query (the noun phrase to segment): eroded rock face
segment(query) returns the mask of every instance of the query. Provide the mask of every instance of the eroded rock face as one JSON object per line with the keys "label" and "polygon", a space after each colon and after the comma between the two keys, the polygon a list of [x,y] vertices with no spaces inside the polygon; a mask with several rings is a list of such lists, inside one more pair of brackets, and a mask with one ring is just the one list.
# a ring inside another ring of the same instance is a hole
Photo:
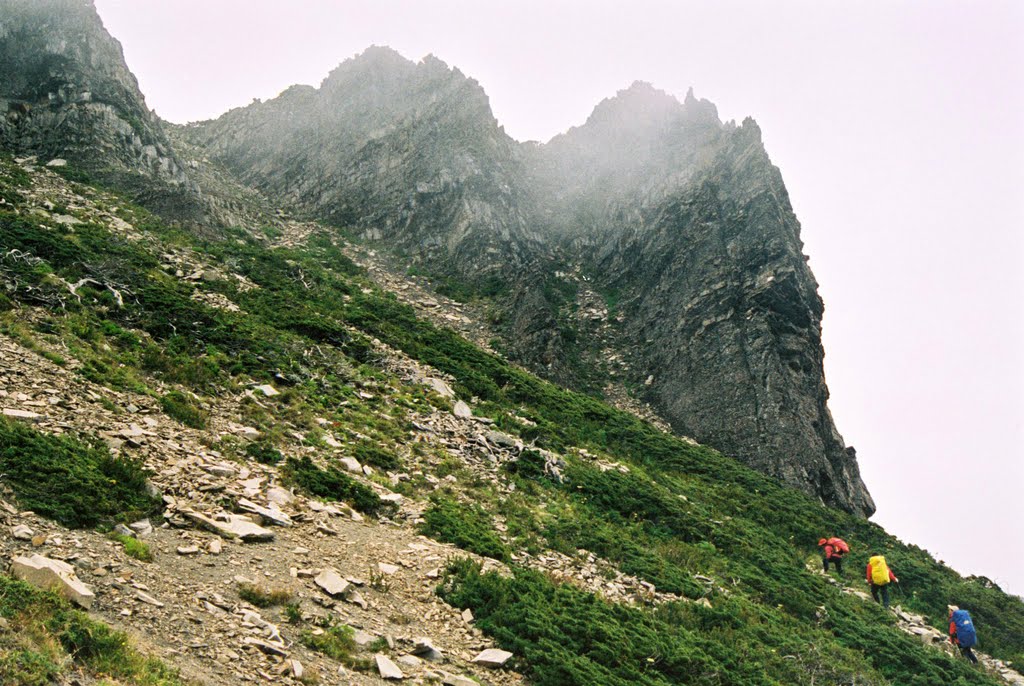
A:
{"label": "eroded rock face", "polygon": [[586,123],[544,144],[515,142],[497,125],[480,85],[431,56],[416,64],[385,48],[372,48],[334,70],[319,88],[293,87],[274,100],[237,109],[214,121],[190,127],[184,133],[252,185],[324,220],[353,228],[365,238],[398,251],[433,275],[454,279],[469,291],[496,297],[510,355],[564,385],[597,390],[609,380],[635,386],[677,431],[711,445],[834,506],[867,516],[875,510],[852,454],[837,431],[828,410],[819,330],[823,309],[781,176],[768,158],[755,122],[722,123],[713,104],[690,95],[682,102],[641,82],[600,103]]}
{"label": "eroded rock face", "polygon": [[504,133],[490,111],[488,98],[479,84],[431,55],[415,64],[389,48],[372,47],[332,71],[319,88],[292,86],[275,99],[230,111],[217,120],[189,126],[181,133],[205,148],[245,181],[280,201],[292,204],[333,225],[350,227],[363,237],[407,251],[414,261],[424,261],[478,284],[509,266],[524,267],[541,249],[523,212],[528,208],[521,184],[507,182],[523,174],[517,143]]}
{"label": "eroded rock face", "polygon": [[[573,246],[593,276],[594,289],[617,298],[618,313],[607,336],[622,359],[622,372],[679,432],[715,447],[832,505],[867,516],[875,506],[861,479],[852,448],[846,448],[828,410],[821,341],[822,302],[802,249],[800,230],[778,169],[770,163],[756,123],[749,119],[740,126],[720,123],[713,105],[689,95],[683,104],[641,83],[637,85],[599,106],[586,125],[554,140],[540,155],[549,186],[570,189],[552,204],[555,218],[588,207],[591,227],[561,221],[561,239]],[[589,336],[600,339],[605,318],[580,322]],[[569,169],[590,169],[589,177],[573,184]]]}
{"label": "eroded rock face", "polygon": [[0,141],[5,149],[24,155],[38,155],[42,164],[54,157],[65,160],[89,175],[124,188],[157,210],[171,207],[186,210],[195,191],[168,142],[159,120],[146,106],[136,80],[125,63],[120,44],[106,32],[92,2],[85,0],[3,0],[0,4]]}

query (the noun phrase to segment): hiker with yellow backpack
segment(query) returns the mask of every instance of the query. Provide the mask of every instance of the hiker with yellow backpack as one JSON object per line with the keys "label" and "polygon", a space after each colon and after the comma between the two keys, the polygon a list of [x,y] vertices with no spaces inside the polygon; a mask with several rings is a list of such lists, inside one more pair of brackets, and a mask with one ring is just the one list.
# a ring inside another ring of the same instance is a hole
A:
{"label": "hiker with yellow backpack", "polygon": [[866,571],[866,579],[870,586],[873,599],[879,603],[879,592],[881,592],[882,602],[885,608],[889,609],[889,600],[888,585],[890,581],[898,583],[898,579],[888,567],[883,555],[874,555],[868,560]]}

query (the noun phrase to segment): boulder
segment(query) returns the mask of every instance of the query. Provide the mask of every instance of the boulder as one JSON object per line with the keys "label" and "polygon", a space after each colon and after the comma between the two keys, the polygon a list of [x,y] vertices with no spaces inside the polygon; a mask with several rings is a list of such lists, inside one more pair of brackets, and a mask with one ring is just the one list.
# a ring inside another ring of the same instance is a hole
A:
{"label": "boulder", "polygon": [[390,680],[401,680],[405,678],[404,674],[398,666],[387,657],[381,654],[376,654],[374,657],[379,674],[383,679]]}
{"label": "boulder", "polygon": [[246,517],[235,515],[228,515],[225,521],[218,521],[191,510],[184,510],[181,514],[188,519],[213,532],[225,538],[232,539],[239,539],[245,542],[271,541],[275,538],[273,532],[254,523]]}
{"label": "boulder", "polygon": [[77,578],[71,565],[65,562],[47,558],[37,554],[30,557],[19,556],[12,561],[10,573],[15,578],[20,579],[38,588],[57,591],[62,596],[86,609],[91,607],[95,597],[93,592]]}
{"label": "boulder", "polygon": [[20,524],[12,528],[12,535],[15,539],[29,541],[32,539],[35,534],[33,530],[26,525]]}
{"label": "boulder", "polygon": [[289,505],[295,500],[295,496],[289,490],[279,486],[273,486],[267,489],[266,496],[268,503],[275,505]]}
{"label": "boulder", "polygon": [[151,536],[154,530],[151,522],[147,519],[143,519],[129,524],[129,528],[135,532],[139,538],[145,538]]}
{"label": "boulder", "polygon": [[463,418],[472,418],[472,411],[468,404],[461,400],[458,400],[454,406],[453,413],[456,417]]}
{"label": "boulder", "polygon": [[344,457],[339,460],[340,462],[349,472],[358,473],[362,473],[362,465],[355,458],[349,457]]}
{"label": "boulder", "polygon": [[508,434],[493,430],[487,432],[485,437],[488,442],[496,446],[506,448],[514,448],[521,447],[521,443],[514,437]]}
{"label": "boulder", "polygon": [[332,569],[325,569],[314,579],[314,583],[326,592],[330,597],[343,595],[350,589],[351,585],[348,581],[341,577],[339,573]]}
{"label": "boulder", "polygon": [[443,397],[447,398],[451,398],[455,396],[455,392],[451,388],[446,382],[438,378],[433,377],[429,377],[424,381],[428,385],[436,392]]}
{"label": "boulder", "polygon": [[433,662],[439,662],[443,660],[443,655],[442,651],[435,647],[430,639],[421,637],[414,640],[414,646],[411,652],[414,655]]}
{"label": "boulder", "polygon": [[502,666],[514,655],[510,652],[498,649],[486,649],[479,654],[471,661],[477,664],[488,667],[495,668]]}
{"label": "boulder", "polygon": [[44,418],[43,415],[30,411],[8,408],[4,408],[2,411],[3,416],[14,419],[31,423],[38,423]]}
{"label": "boulder", "polygon": [[268,507],[261,506],[245,498],[240,498],[237,502],[238,507],[244,511],[253,513],[258,515],[267,523],[285,527],[290,527],[293,523],[289,515],[279,510],[276,506]]}

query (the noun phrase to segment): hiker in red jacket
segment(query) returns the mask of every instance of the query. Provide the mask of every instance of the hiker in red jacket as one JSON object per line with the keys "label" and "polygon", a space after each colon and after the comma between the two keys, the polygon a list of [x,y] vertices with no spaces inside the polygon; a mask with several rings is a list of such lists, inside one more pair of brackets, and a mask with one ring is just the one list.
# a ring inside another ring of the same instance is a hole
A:
{"label": "hiker in red jacket", "polygon": [[839,575],[842,576],[842,564],[843,556],[850,551],[847,543],[838,537],[830,537],[827,539],[823,538],[818,540],[818,545],[822,550],[824,570],[827,575],[829,568],[829,562],[833,563]]}
{"label": "hiker in red jacket", "polygon": [[868,560],[866,571],[866,578],[871,590],[872,596],[875,602],[879,602],[879,593],[881,591],[882,601],[885,608],[889,609],[889,602],[888,583],[893,582],[898,583],[898,579],[887,565],[884,556],[878,555],[874,555]]}

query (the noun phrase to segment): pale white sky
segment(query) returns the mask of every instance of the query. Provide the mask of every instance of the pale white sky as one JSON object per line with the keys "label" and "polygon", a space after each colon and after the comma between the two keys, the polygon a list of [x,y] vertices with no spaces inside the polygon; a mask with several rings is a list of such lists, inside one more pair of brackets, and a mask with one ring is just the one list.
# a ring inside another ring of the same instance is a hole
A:
{"label": "pale white sky", "polygon": [[826,307],[824,342],[832,411],[840,432],[858,451],[863,476],[879,507],[874,519],[900,538],[926,548],[961,572],[986,575],[1014,593],[1024,594],[1024,402],[1024,23],[1024,3],[1012,1],[887,0],[878,2],[721,0],[704,2],[338,0],[94,0],[106,26],[119,41],[149,103],[162,117],[177,122],[208,118],[257,98],[268,99],[295,82],[317,85],[336,64],[373,44],[388,45],[415,61],[431,52],[483,84],[499,123],[516,139],[545,139],[583,121],[598,102],[640,78],[681,98],[690,86],[717,105],[723,120],[753,116],[760,124],[768,153],[783,172]]}

